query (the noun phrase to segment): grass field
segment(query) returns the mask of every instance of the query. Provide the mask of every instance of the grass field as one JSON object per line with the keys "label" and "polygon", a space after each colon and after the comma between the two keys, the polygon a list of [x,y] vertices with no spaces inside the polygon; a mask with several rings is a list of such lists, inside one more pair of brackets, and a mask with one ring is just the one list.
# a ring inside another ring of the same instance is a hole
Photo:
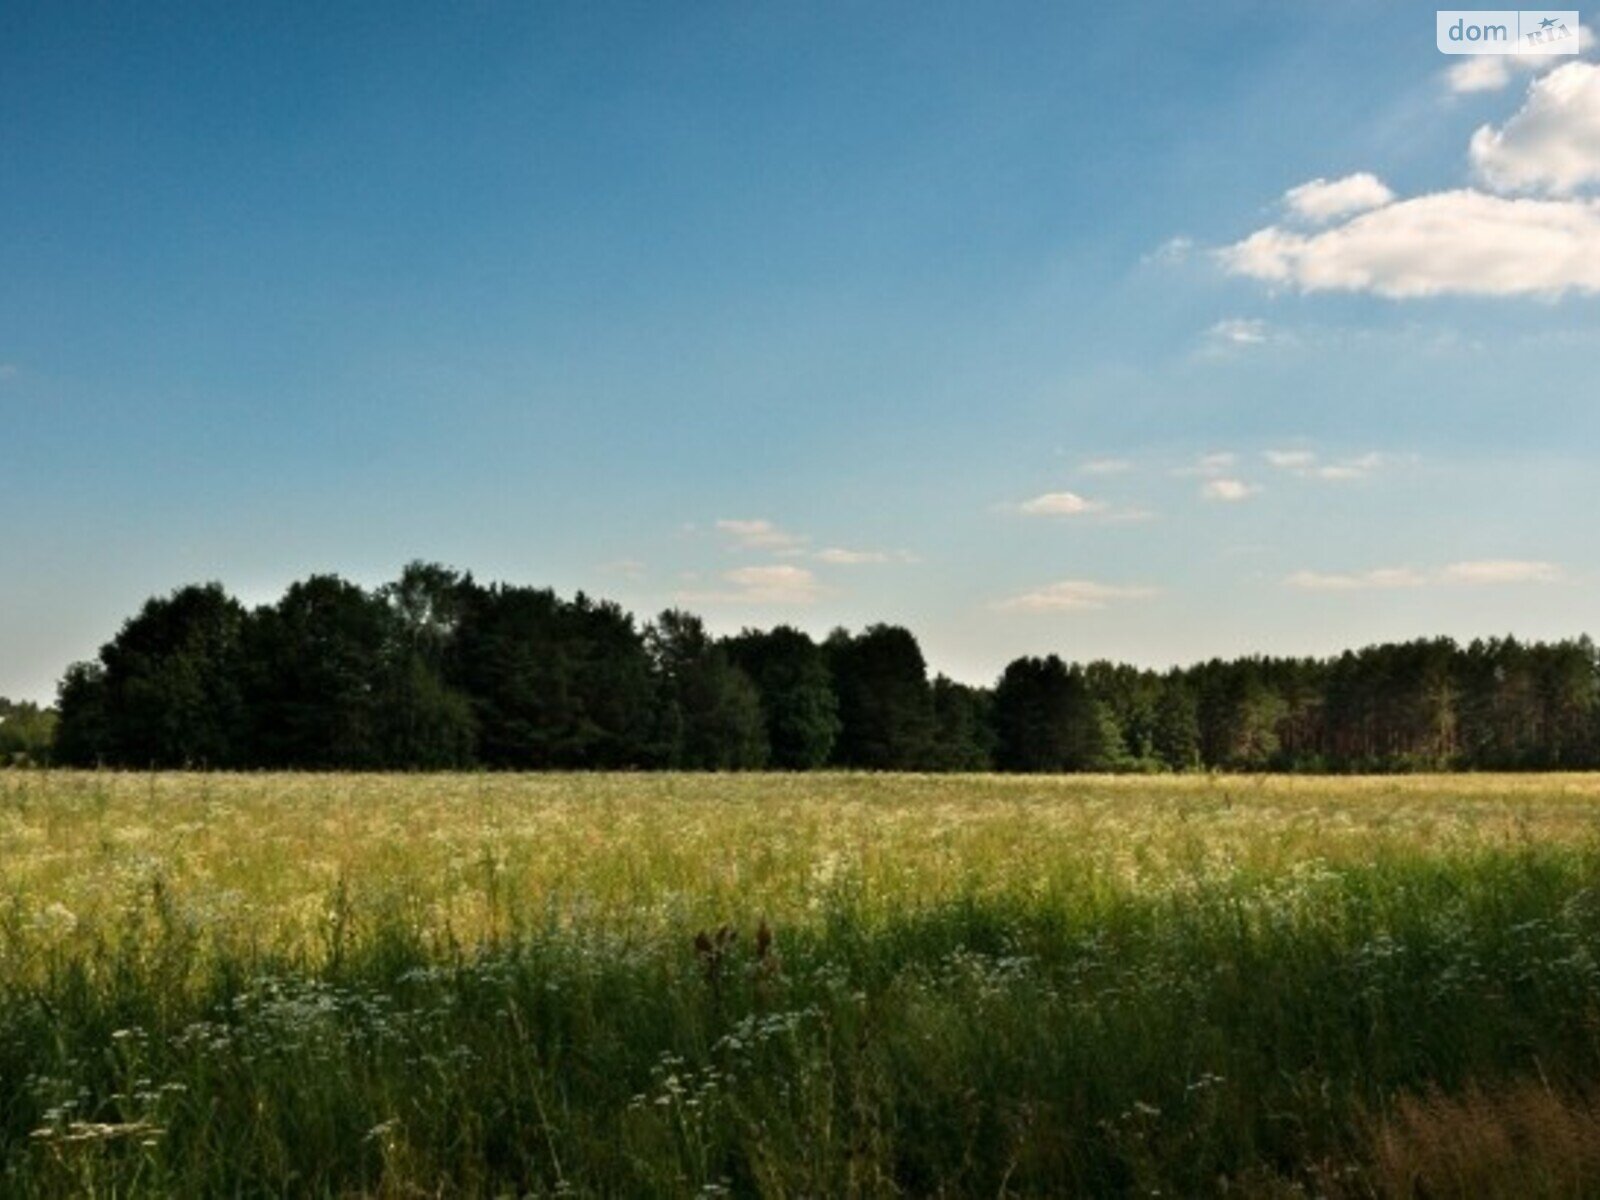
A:
{"label": "grass field", "polygon": [[0,1192],[10,1195],[1003,1195],[1584,1195],[1600,1193],[1600,782],[1579,776],[1338,779],[775,776],[209,776],[0,772]]}

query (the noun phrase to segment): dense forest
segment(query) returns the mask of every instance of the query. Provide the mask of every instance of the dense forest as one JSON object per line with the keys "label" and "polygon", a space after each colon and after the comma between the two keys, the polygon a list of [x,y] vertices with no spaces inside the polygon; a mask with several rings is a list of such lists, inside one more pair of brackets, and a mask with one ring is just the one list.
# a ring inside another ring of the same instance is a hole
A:
{"label": "dense forest", "polygon": [[820,643],[788,625],[716,638],[690,613],[670,609],[643,627],[616,604],[529,587],[482,583],[444,567],[414,562],[396,582],[370,590],[327,574],[294,583],[277,603],[248,610],[216,584],[187,587],[147,603],[97,656],[66,671],[55,712],[27,705],[0,705],[0,761],[50,761],[74,766],[404,769],[807,769],[1064,771],[1556,769],[1600,766],[1600,660],[1587,637],[1548,645],[1490,638],[1463,646],[1446,638],[1372,647],[1328,659],[1251,657],[1159,672],[1099,661],[1078,666],[1053,656],[1015,660],[990,689],[929,677],[917,639],[904,628],[878,624],[854,635],[840,628]]}

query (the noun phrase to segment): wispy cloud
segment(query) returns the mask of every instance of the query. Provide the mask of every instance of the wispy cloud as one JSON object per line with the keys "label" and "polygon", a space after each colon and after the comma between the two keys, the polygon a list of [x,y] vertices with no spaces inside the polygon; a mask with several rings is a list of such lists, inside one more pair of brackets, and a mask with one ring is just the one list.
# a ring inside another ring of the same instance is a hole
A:
{"label": "wispy cloud", "polygon": [[1199,352],[1202,357],[1215,358],[1229,358],[1287,339],[1272,329],[1263,318],[1228,317],[1217,321],[1207,328]]}
{"label": "wispy cloud", "polygon": [[1452,563],[1443,569],[1442,576],[1444,582],[1477,585],[1533,583],[1556,583],[1565,579],[1565,572],[1560,566],[1546,561],[1518,560],[1481,560]]}
{"label": "wispy cloud", "polygon": [[1114,475],[1128,472],[1133,468],[1131,461],[1121,458],[1095,458],[1081,463],[1078,469],[1083,473],[1098,476]]}
{"label": "wispy cloud", "polygon": [[1350,573],[1328,573],[1305,570],[1295,572],[1283,580],[1286,586],[1304,590],[1333,591],[1376,590],[1421,587],[1429,581],[1426,576],[1409,568],[1382,568]]}
{"label": "wispy cloud", "polygon": [[1302,478],[1339,482],[1364,479],[1381,468],[1403,461],[1403,457],[1373,452],[1323,462],[1314,451],[1297,449],[1269,449],[1263,452],[1263,459],[1275,469]]}
{"label": "wispy cloud", "polygon": [[1238,455],[1230,451],[1220,451],[1203,454],[1192,463],[1177,468],[1171,473],[1180,477],[1196,477],[1209,478],[1225,474],[1233,469],[1238,461]]}
{"label": "wispy cloud", "polygon": [[1267,449],[1263,455],[1268,464],[1278,469],[1296,471],[1308,469],[1316,463],[1316,453],[1305,450],[1283,450]]}
{"label": "wispy cloud", "polygon": [[1144,262],[1170,266],[1182,264],[1188,260],[1195,248],[1195,242],[1191,237],[1184,235],[1177,235],[1166,240],[1155,249],[1144,256]]}
{"label": "wispy cloud", "polygon": [[621,558],[600,565],[600,570],[607,574],[631,580],[636,580],[644,577],[647,572],[646,564],[638,560],[629,558]]}
{"label": "wispy cloud", "polygon": [[810,539],[782,529],[767,519],[718,519],[715,523],[716,529],[725,536],[732,545],[739,549],[775,552],[796,552]]}
{"label": "wispy cloud", "polygon": [[1085,580],[1064,580],[996,602],[994,607],[1001,611],[1037,613],[1102,610],[1119,601],[1135,601],[1147,599],[1157,594],[1156,589],[1144,586],[1114,585]]}
{"label": "wispy cloud", "polygon": [[1452,563],[1431,571],[1422,571],[1409,567],[1392,567],[1345,573],[1327,573],[1308,570],[1297,571],[1284,579],[1285,586],[1303,590],[1328,591],[1388,590],[1438,585],[1483,586],[1557,583],[1565,579],[1565,571],[1551,562],[1528,560],[1475,560]]}
{"label": "wispy cloud", "polygon": [[731,587],[720,590],[679,593],[680,602],[713,605],[781,606],[804,606],[814,603],[822,594],[822,588],[810,570],[789,563],[744,567],[724,572],[720,578]]}
{"label": "wispy cloud", "polygon": [[817,561],[840,566],[896,563],[914,563],[918,561],[916,555],[904,550],[888,551],[862,550],[839,547],[828,547],[817,551],[814,556]]}

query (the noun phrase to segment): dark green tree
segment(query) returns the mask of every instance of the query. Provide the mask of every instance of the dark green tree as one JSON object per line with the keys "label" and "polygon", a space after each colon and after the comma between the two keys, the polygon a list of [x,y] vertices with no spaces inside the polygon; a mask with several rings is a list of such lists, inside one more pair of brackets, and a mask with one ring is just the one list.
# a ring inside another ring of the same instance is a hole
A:
{"label": "dark green tree", "polygon": [[833,748],[833,760],[840,765],[875,770],[911,770],[926,766],[932,750],[933,706],[923,655],[913,635],[902,627],[879,624],[854,637],[842,629],[835,631],[824,645],[838,703],[840,732]]}
{"label": "dark green tree", "polygon": [[651,663],[642,636],[629,616],[614,604],[593,602],[581,594],[568,604],[548,590],[501,585],[471,589],[458,632],[455,681],[471,698],[478,729],[480,758],[490,765],[524,769],[647,766],[655,750],[655,706]]}
{"label": "dark green tree", "polygon": [[1152,735],[1152,749],[1157,759],[1167,768],[1174,771],[1190,771],[1200,766],[1200,730],[1197,705],[1193,692],[1181,679],[1171,678],[1164,683],[1154,709]]}
{"label": "dark green tree", "polygon": [[100,651],[98,665],[72,668],[62,683],[59,740],[64,762],[142,767],[231,766],[247,761],[246,710],[240,689],[245,610],[216,584],[181,588],[167,597],[153,598]]}
{"label": "dark green tree", "polygon": [[994,767],[995,744],[992,692],[955,682],[940,674],[931,686],[934,732],[927,763],[929,769],[940,771],[988,771]]}
{"label": "dark green tree", "polygon": [[393,642],[394,617],[382,599],[335,575],[319,575],[291,585],[277,604],[257,611],[249,637],[250,674],[247,691],[253,713],[257,761],[270,766],[373,769],[388,765],[387,654]]}
{"label": "dark green tree", "polygon": [[780,626],[766,632],[747,630],[724,643],[733,661],[753,681],[760,695],[772,766],[787,770],[809,770],[827,763],[840,728],[836,700],[828,667],[821,649],[805,633],[789,626]]}
{"label": "dark green tree", "polygon": [[104,668],[100,662],[75,662],[67,670],[58,687],[57,710],[59,717],[55,733],[52,758],[57,764],[79,767],[94,767],[111,762],[110,731]]}
{"label": "dark green tree", "polygon": [[767,762],[768,750],[759,692],[747,675],[730,661],[728,652],[708,635],[699,617],[676,609],[664,611],[645,633],[656,675],[658,757],[665,766],[696,770],[757,770]]}
{"label": "dark green tree", "polygon": [[380,589],[391,615],[380,692],[383,757],[396,767],[447,768],[469,765],[475,759],[476,725],[469,697],[448,681],[455,664],[457,635],[472,585],[470,579],[440,565],[414,562],[405,567],[399,580]]}
{"label": "dark green tree", "polygon": [[995,691],[996,761],[1002,770],[1033,772],[1098,771],[1117,769],[1127,760],[1115,719],[1108,706],[1091,695],[1081,669],[1069,669],[1056,655],[1044,659],[1023,657],[1009,664]]}

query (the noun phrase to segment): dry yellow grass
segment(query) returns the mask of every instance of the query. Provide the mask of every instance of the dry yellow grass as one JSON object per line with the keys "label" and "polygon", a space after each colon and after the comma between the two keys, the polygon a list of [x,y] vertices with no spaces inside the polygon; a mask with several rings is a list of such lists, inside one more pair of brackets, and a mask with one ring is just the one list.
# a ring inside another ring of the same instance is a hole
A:
{"label": "dry yellow grass", "polygon": [[1054,893],[1163,892],[1241,876],[1292,879],[1327,867],[1537,843],[1588,844],[1600,833],[1600,780],[1592,776],[1439,776],[1360,778],[885,776],[853,775],[384,775],[28,773],[0,773],[0,902],[10,902],[12,919],[47,942],[69,943],[86,930],[114,931],[121,913],[159,889],[173,911],[221,943],[299,952],[326,943],[329,921],[402,914],[411,926],[469,943],[520,925],[582,925],[653,933],[759,914],[786,926],[805,921],[843,888],[860,912],[901,912],[959,895],[1034,898]]}

